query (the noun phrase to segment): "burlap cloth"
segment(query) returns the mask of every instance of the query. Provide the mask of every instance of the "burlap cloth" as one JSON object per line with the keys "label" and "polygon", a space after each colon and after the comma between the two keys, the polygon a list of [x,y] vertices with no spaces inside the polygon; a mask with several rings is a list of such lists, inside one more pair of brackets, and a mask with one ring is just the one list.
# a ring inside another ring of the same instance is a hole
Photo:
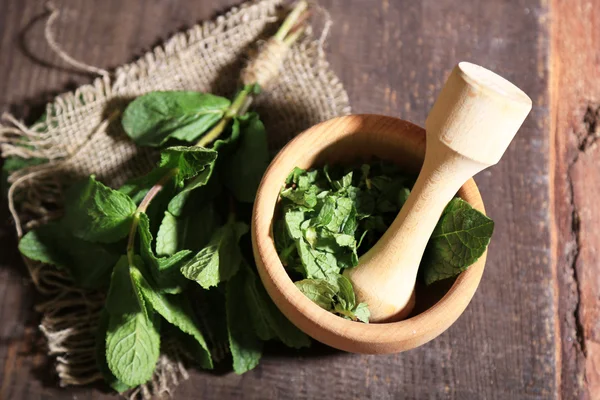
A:
{"label": "burlap cloth", "polygon": [[[156,154],[153,150],[135,147],[120,129],[120,112],[130,99],[150,91],[163,90],[195,90],[230,96],[234,93],[249,50],[265,35],[273,32],[282,0],[250,1],[211,21],[197,25],[185,32],[177,34],[133,63],[122,66],[111,72],[82,64],[64,53],[53,39],[51,26],[58,18],[56,10],[50,15],[46,31],[47,42],[65,61],[75,67],[100,75],[93,83],[61,95],[46,106],[46,112],[39,122],[28,128],[10,115],[4,113],[0,131],[0,149],[3,157],[42,158],[49,162],[16,171],[10,175],[9,204],[18,234],[59,216],[64,186],[78,178],[93,174],[110,186],[117,187],[129,178],[145,173],[156,163]],[[282,146],[295,134],[314,124],[350,111],[347,94],[325,59],[322,47],[324,34],[317,37],[309,31],[289,53],[275,85],[258,97],[254,105],[266,125],[273,150]],[[47,301],[37,305],[37,310],[43,314],[40,327],[47,339],[49,354],[56,358],[56,369],[61,385],[84,385],[101,379],[95,363],[94,338],[99,312],[103,303],[103,294],[84,291],[74,287],[68,277],[51,266],[27,262],[32,280]],[[153,380],[129,394],[135,397],[163,396],[188,376],[183,362],[165,345]]]}

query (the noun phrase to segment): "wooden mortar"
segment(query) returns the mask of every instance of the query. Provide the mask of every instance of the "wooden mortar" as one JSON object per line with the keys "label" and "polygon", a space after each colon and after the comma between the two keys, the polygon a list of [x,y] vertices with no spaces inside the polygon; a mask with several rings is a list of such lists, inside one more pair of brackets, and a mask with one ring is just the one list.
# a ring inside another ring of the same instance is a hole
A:
{"label": "wooden mortar", "polygon": [[[297,326],[312,337],[333,347],[352,352],[371,353],[394,353],[414,348],[434,338],[443,332],[462,314],[475,292],[484,269],[486,253],[466,271],[462,273],[445,293],[434,293],[441,299],[429,308],[405,320],[397,322],[365,324],[344,319],[322,309],[302,294],[290,279],[277,254],[273,240],[272,227],[280,191],[290,171],[296,166],[306,169],[326,164],[345,163],[376,157],[396,163],[408,171],[419,171],[425,157],[425,130],[404,120],[378,115],[352,115],[334,119],[317,125],[300,134],[283,148],[267,169],[257,193],[252,222],[252,238],[254,254],[260,276],[270,296],[283,313]],[[531,107],[527,97],[515,87],[516,91],[508,94],[511,103],[516,98],[518,119],[483,123],[484,127],[496,134],[514,130],[502,135],[497,135],[487,142],[477,138],[467,138],[451,125],[466,115],[463,111],[474,111],[470,115],[484,115],[497,100],[505,101],[505,93],[487,85],[480,87],[476,85],[482,83],[464,78],[462,69],[457,67],[449,79],[428,120],[428,133],[434,132],[443,142],[445,133],[454,133],[455,145],[450,151],[435,149],[436,159],[442,164],[448,160],[456,164],[456,154],[470,167],[445,187],[438,205],[427,202],[434,210],[427,218],[428,228],[419,230],[419,237],[411,241],[417,244],[413,255],[404,258],[408,243],[402,244],[404,252],[398,253],[390,244],[389,237],[399,239],[398,231],[402,229],[402,211],[387,233],[388,241],[378,247],[378,253],[385,254],[386,263],[379,258],[376,264],[364,266],[362,256],[359,265],[372,274],[362,273],[370,281],[367,285],[350,274],[360,300],[386,295],[382,308],[368,302],[375,321],[384,321],[409,315],[413,309],[416,272],[424,247],[444,205],[460,187],[457,194],[477,209],[484,212],[483,205],[477,186],[469,176],[498,161]],[[409,279],[396,290],[385,282],[398,281],[400,274]],[[433,191],[416,190],[417,194],[413,193],[413,207],[423,192],[430,198]],[[480,130],[462,124],[463,131],[473,135]],[[501,103],[501,115],[515,111]],[[407,213],[427,213],[428,209],[416,208]],[[463,68],[481,68],[467,63],[460,63]],[[476,118],[465,119],[482,125]],[[482,93],[483,101],[473,101]],[[395,308],[388,307],[388,297]],[[472,143],[480,146],[473,152]],[[428,175],[437,168],[430,166]],[[468,103],[476,104],[482,108],[472,107]],[[429,137],[430,147],[433,141],[430,133]],[[417,298],[417,310],[421,300]]]}

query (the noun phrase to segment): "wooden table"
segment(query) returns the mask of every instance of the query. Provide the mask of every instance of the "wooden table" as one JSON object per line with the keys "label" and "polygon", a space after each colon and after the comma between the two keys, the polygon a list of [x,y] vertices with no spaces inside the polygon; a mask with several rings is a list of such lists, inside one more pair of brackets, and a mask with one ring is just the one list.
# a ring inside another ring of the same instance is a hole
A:
{"label": "wooden table", "polygon": [[[596,145],[600,91],[600,28],[595,13],[600,1],[572,0],[478,0],[320,0],[336,21],[328,40],[328,58],[348,90],[354,112],[390,113],[421,125],[450,68],[458,61],[469,60],[493,69],[522,87],[534,100],[534,109],[500,164],[476,176],[496,230],[482,284],[464,315],[445,334],[419,349],[398,355],[370,356],[336,353],[320,347],[310,353],[290,354],[271,351],[257,369],[245,375],[196,373],[176,391],[176,398],[228,399],[327,398],[419,399],[423,398],[508,399],[598,398],[600,394],[600,255],[595,248],[600,245],[600,148]],[[57,23],[57,40],[71,56],[91,64],[109,69],[131,60],[176,31],[226,9],[238,0],[203,1],[63,0],[56,4],[69,11]],[[0,238],[0,400],[25,399],[109,398],[105,393],[89,388],[58,389],[36,327],[38,316],[31,310],[36,297],[16,250],[13,228],[2,202]],[[0,110],[8,110],[29,121],[40,114],[43,104],[54,96],[91,79],[55,65],[62,65],[43,40],[43,0],[1,0],[0,5]]]}

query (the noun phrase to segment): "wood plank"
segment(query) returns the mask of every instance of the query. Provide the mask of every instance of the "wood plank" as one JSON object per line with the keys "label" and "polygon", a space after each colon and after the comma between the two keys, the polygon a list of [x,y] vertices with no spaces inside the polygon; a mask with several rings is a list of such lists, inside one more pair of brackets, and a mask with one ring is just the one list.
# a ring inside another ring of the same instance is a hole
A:
{"label": "wood plank", "polygon": [[[369,356],[338,353],[318,344],[311,351],[298,353],[271,346],[259,368],[243,376],[194,372],[191,379],[177,390],[176,398],[236,398],[259,399],[293,397],[300,398],[490,398],[548,399],[557,397],[553,298],[549,224],[549,116],[548,75],[549,47],[548,4],[541,0],[495,1],[471,0],[459,2],[448,0],[401,1],[321,0],[321,4],[330,11],[335,23],[328,39],[328,57],[349,92],[355,112],[376,112],[399,116],[421,125],[446,75],[457,61],[468,60],[487,66],[517,83],[534,99],[535,109],[501,163],[477,177],[489,213],[498,224],[481,286],[471,305],[459,321],[438,339],[412,352],[386,356]],[[178,29],[225,8],[236,1],[200,2],[148,2],[110,0],[92,3],[81,0],[68,0],[59,4],[74,11],[59,20],[57,39],[69,54],[87,63],[108,68],[124,63]],[[2,399],[87,398],[105,398],[99,390],[56,388],[41,357],[32,357],[35,317],[31,310],[31,287],[23,285],[22,268],[14,251],[14,241],[6,240],[0,264],[0,319],[0,370]],[[19,32],[36,16],[43,12],[42,0],[8,0],[0,3],[0,41],[3,52],[12,56],[0,58],[0,109],[26,103],[27,107],[13,107],[17,115],[33,117],[47,98],[43,94],[61,92],[70,81],[72,86],[89,81],[89,77],[32,63],[19,44]],[[46,63],[58,63],[43,42],[40,22],[25,34],[28,51]],[[12,236],[8,223],[0,230],[3,240]]]}
{"label": "wood plank", "polygon": [[554,14],[562,17],[554,19],[552,49],[552,79],[551,86],[553,159],[553,194],[554,217],[555,270],[558,286],[558,320],[560,331],[560,357],[559,370],[562,371],[560,389],[563,398],[598,398],[600,391],[600,306],[598,300],[600,292],[600,256],[597,251],[600,246],[600,213],[597,206],[597,200],[600,193],[600,148],[596,141],[599,135],[600,70],[597,65],[600,54],[600,24],[594,12],[595,7],[600,5],[599,1],[569,1],[555,0],[552,4]]}

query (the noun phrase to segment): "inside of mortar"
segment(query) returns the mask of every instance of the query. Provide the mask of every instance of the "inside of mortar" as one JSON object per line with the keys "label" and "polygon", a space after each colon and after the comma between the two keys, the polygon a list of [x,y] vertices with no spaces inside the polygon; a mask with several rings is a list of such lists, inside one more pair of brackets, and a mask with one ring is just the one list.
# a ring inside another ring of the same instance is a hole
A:
{"label": "inside of mortar", "polygon": [[[425,131],[420,127],[407,123],[407,129],[392,135],[388,134],[378,134],[359,130],[343,137],[325,147],[318,149],[318,145],[314,146],[312,153],[299,156],[295,165],[291,167],[288,173],[296,166],[303,169],[320,168],[327,164],[347,166],[378,159],[388,161],[397,165],[409,174],[417,176],[421,168],[425,152]],[[414,309],[406,319],[413,317],[427,310],[437,303],[450,290],[457,277],[437,282],[426,286],[419,275],[415,288],[416,301]],[[270,239],[274,241],[273,224],[280,216],[279,196],[270,228]],[[457,195],[464,198],[464,194],[462,188]],[[285,187],[285,182],[281,181],[281,187]]]}

